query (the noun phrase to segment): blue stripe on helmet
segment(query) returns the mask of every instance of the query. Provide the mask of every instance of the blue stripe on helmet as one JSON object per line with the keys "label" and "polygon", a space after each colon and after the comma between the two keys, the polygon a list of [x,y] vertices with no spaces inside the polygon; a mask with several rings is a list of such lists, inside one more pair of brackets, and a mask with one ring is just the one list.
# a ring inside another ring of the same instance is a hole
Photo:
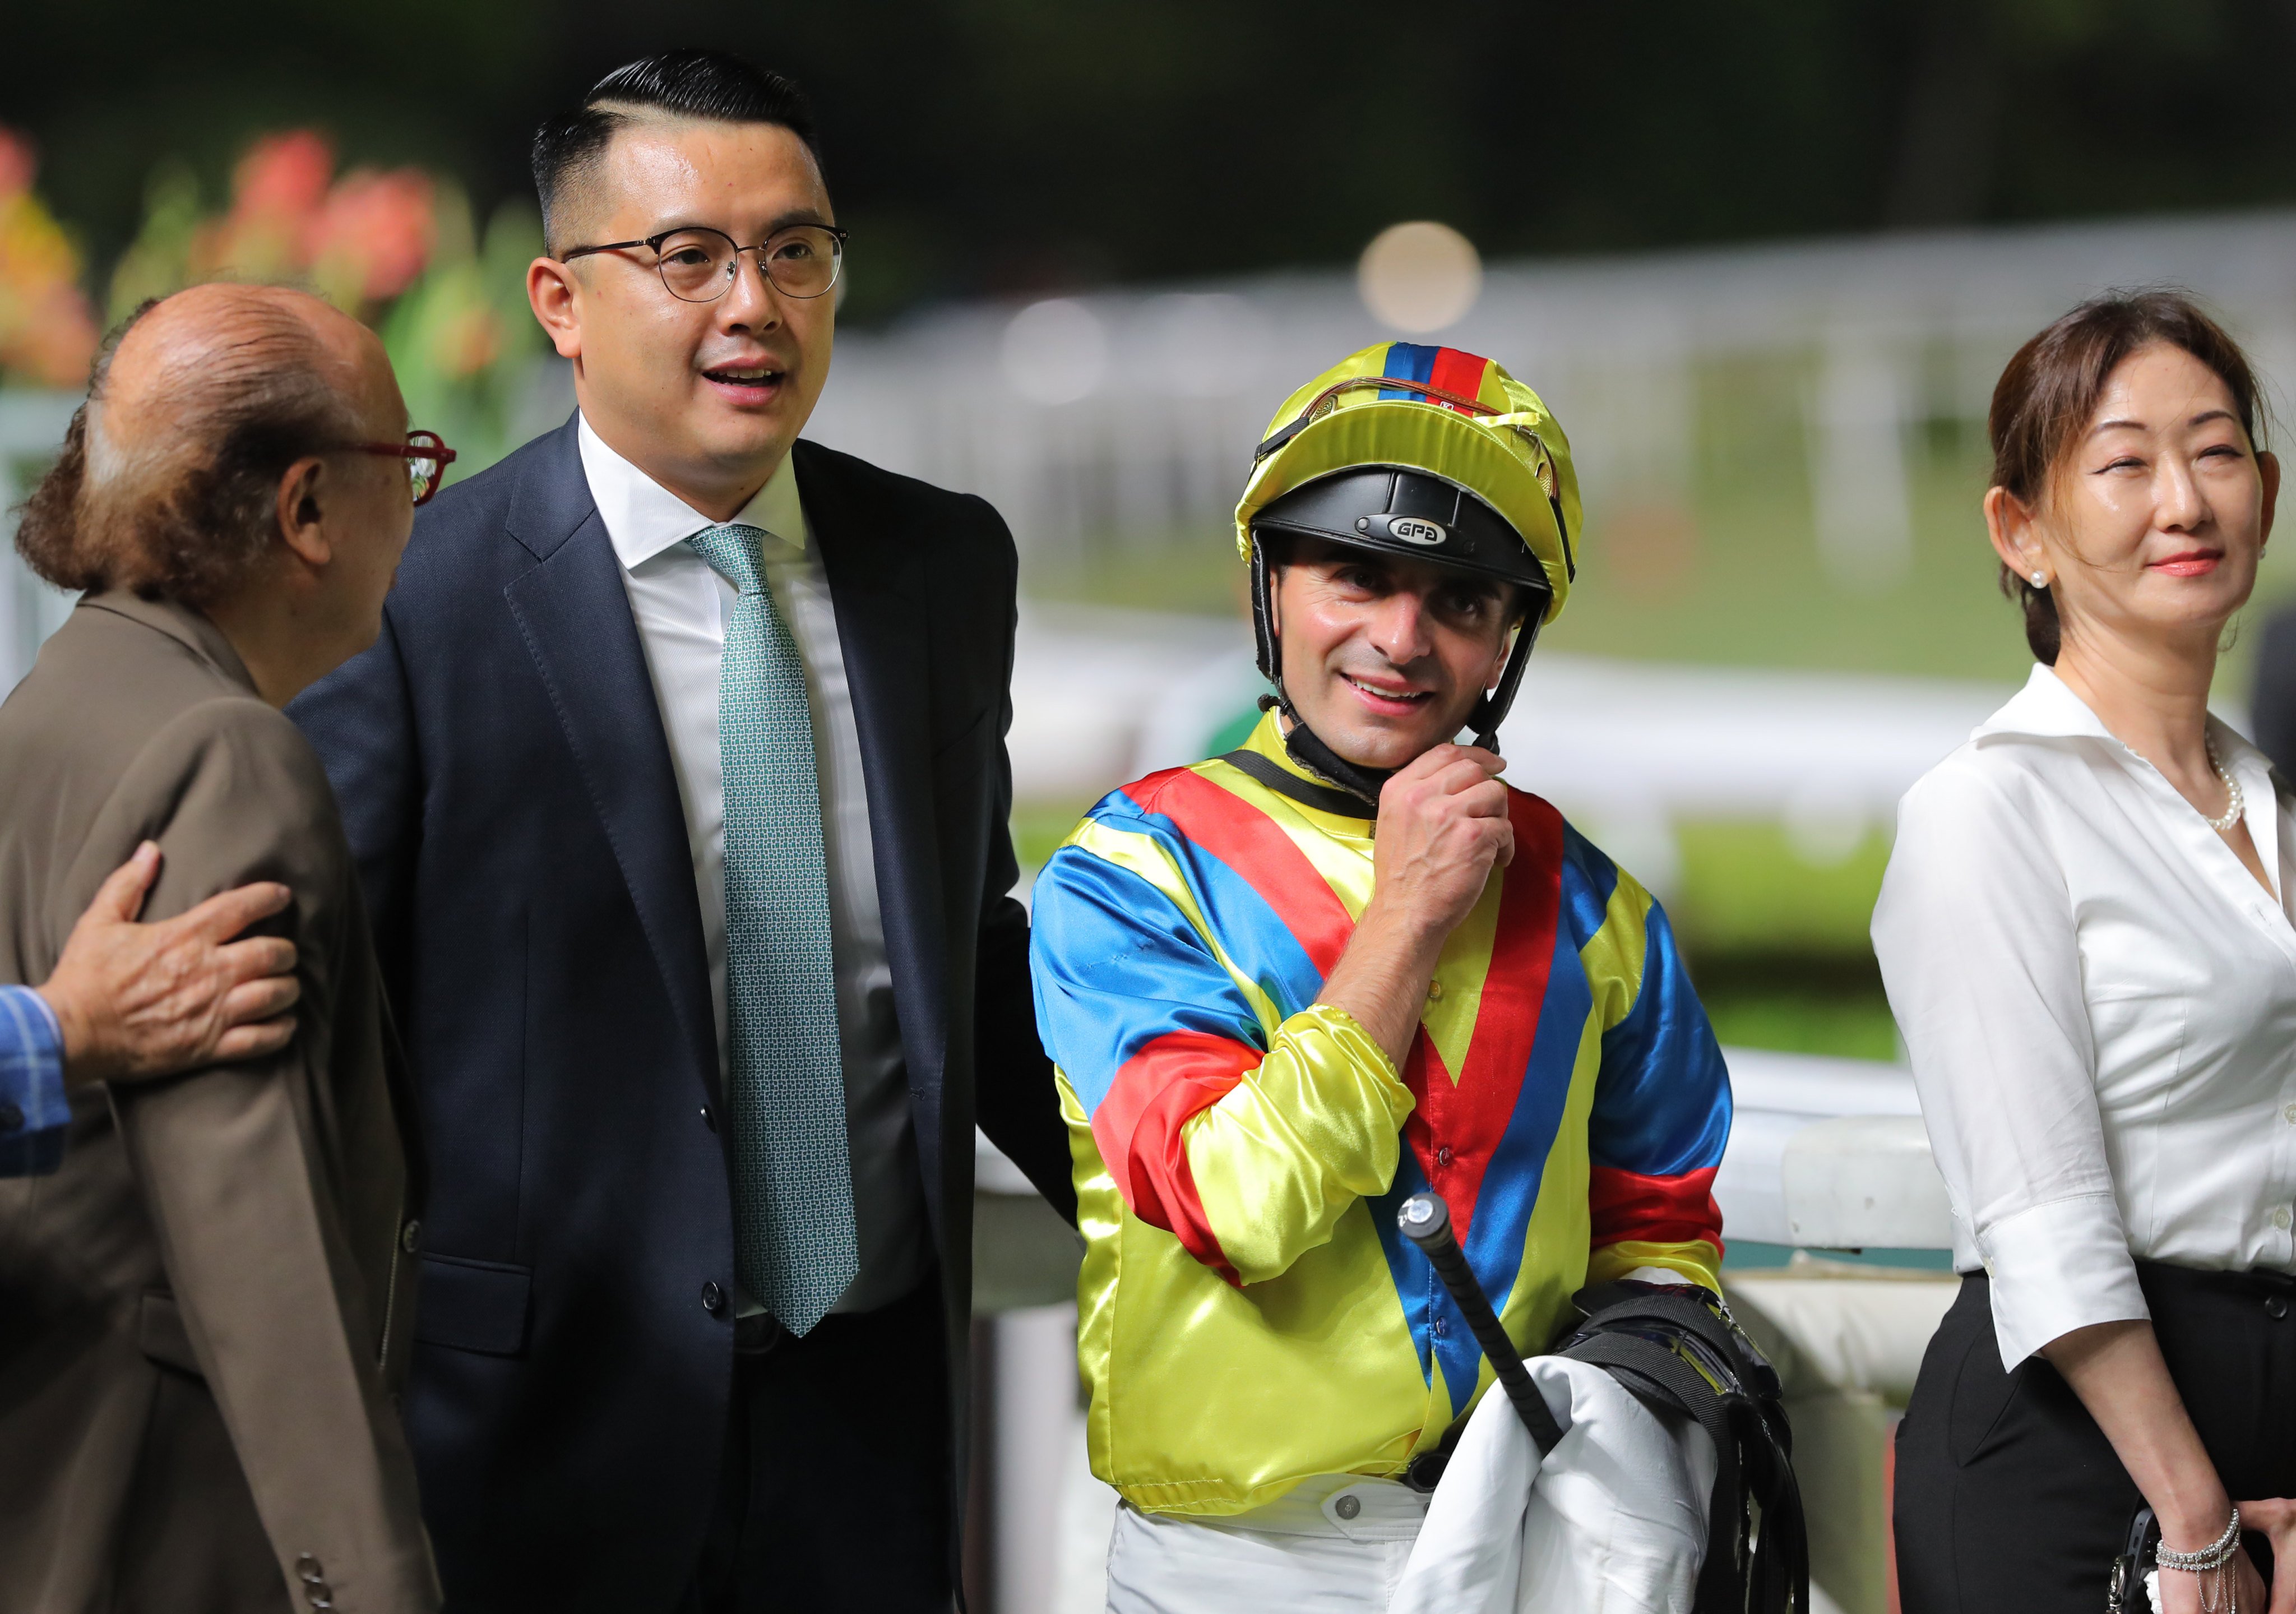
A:
{"label": "blue stripe on helmet", "polygon": [[[1431,381],[1439,348],[1430,345],[1396,342],[1390,344],[1382,373],[1388,378],[1427,383]],[[1414,399],[1423,401],[1424,395],[1414,390],[1400,389],[1382,389],[1378,395],[1381,399]]]}

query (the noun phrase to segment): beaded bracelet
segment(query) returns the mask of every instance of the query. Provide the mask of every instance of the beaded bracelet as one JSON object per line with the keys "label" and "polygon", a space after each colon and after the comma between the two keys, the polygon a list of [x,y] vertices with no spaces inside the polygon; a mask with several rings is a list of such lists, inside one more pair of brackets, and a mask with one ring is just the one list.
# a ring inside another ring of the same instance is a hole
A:
{"label": "beaded bracelet", "polygon": [[2161,1545],[2156,1549],[2156,1562],[2161,1568],[2200,1573],[2218,1569],[2230,1561],[2237,1549],[2241,1517],[2234,1505],[2230,1520],[2221,1536],[2209,1546],[2194,1553],[2177,1553]]}

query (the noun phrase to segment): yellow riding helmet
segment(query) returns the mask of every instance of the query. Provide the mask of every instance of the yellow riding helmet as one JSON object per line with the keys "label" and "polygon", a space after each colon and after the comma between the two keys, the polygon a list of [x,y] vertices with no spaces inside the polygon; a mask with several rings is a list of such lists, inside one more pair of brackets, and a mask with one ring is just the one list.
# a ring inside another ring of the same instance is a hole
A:
{"label": "yellow riding helmet", "polygon": [[1298,721],[1284,693],[1271,605],[1272,578],[1262,537],[1308,537],[1488,575],[1522,588],[1527,615],[1498,682],[1468,717],[1477,743],[1493,750],[1541,627],[1560,613],[1574,578],[1581,504],[1566,437],[1541,399],[1491,360],[1449,348],[1393,341],[1363,349],[1295,391],[1271,422],[1235,517],[1238,547],[1252,568],[1251,594],[1259,666],[1293,722],[1286,743],[1308,767],[1374,803],[1382,779],[1342,760]]}
{"label": "yellow riding helmet", "polygon": [[[1332,539],[1508,578],[1547,596],[1539,623],[1559,615],[1574,578],[1582,511],[1567,438],[1542,399],[1494,361],[1451,348],[1390,341],[1362,349],[1293,392],[1271,422],[1234,518],[1240,553],[1252,559],[1254,527],[1316,533]],[[1286,498],[1328,479],[1375,467],[1419,474],[1395,479],[1386,512],[1360,511],[1361,493],[1335,502],[1354,513],[1334,529],[1331,523],[1332,497]],[[1438,484],[1473,497],[1448,504],[1447,520]],[[1514,539],[1510,545],[1484,513],[1496,514]]]}

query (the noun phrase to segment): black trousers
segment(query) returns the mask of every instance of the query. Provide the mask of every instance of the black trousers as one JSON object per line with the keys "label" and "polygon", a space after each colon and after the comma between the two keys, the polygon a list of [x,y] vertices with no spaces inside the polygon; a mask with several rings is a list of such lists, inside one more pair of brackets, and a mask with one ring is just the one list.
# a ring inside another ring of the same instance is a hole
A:
{"label": "black trousers", "polygon": [[[1995,1338],[1987,1276],[1972,1273],[1928,1349],[1897,1438],[1894,1529],[1903,1614],[2095,1614],[2104,1606],[2110,1568],[2142,1498],[2103,1433],[2062,1375],[2038,1356],[2005,1372]],[[2296,1281],[2276,1274],[2208,1273],[2140,1261],[2137,1269],[2169,1372],[2233,1500],[2296,1495]],[[2271,1573],[2260,1536],[2246,1539],[2259,1569]]]}
{"label": "black trousers", "polygon": [[803,1339],[791,1339],[764,1316],[738,1323],[734,1391],[716,1506],[695,1581],[681,1602],[679,1614],[947,1614],[953,1605],[948,1397],[939,1281],[931,1276],[906,1298],[873,1312],[830,1315]]}

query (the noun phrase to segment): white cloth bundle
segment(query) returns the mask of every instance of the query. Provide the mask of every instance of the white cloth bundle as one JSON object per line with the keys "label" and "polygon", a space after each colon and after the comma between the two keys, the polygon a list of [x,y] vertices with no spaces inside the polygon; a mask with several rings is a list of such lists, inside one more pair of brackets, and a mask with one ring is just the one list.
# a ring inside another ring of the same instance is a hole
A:
{"label": "white cloth bundle", "polygon": [[1388,1614],[1688,1614],[1702,1556],[1717,1455],[1707,1432],[1686,1418],[1660,1419],[1600,1366],[1543,1356],[1526,1364],[1565,1436],[1544,1460],[1502,1389],[1488,1392],[1463,1432],[1409,1557]]}

